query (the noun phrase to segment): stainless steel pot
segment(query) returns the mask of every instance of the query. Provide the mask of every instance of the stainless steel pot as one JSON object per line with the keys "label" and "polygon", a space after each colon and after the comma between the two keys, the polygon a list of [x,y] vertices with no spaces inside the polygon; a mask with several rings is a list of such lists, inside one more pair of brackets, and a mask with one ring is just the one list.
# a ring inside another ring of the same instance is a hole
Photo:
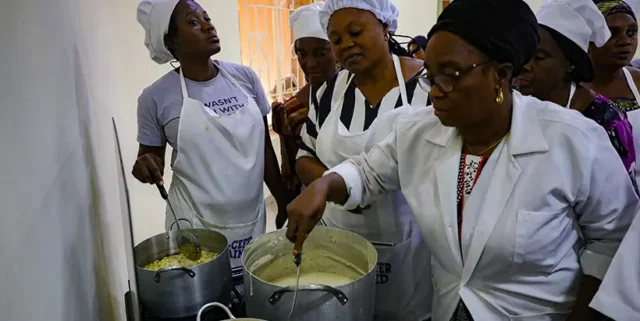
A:
{"label": "stainless steel pot", "polygon": [[[304,245],[301,274],[312,272],[327,272],[348,277],[355,281],[339,286],[333,287],[320,284],[300,285],[295,309],[290,321],[324,321],[329,320],[352,321],[373,321],[375,290],[377,253],[373,245],[357,234],[339,229],[317,226],[309,236]],[[255,240],[246,248],[243,256],[244,282],[248,317],[269,320],[287,320],[293,301],[294,287],[281,287],[271,282],[283,277],[295,275],[296,269],[291,251],[293,246],[286,238],[284,229],[266,234]]]}
{"label": "stainless steel pot", "polygon": [[202,249],[218,253],[217,257],[210,261],[190,268],[177,267],[154,271],[144,269],[145,266],[161,258],[179,253],[176,243],[177,231],[172,231],[156,235],[143,241],[134,248],[139,296],[139,300],[146,314],[164,318],[176,318],[196,315],[201,307],[210,302],[216,301],[225,304],[231,303],[232,279],[228,249],[228,242],[225,236],[219,232],[203,229],[191,229],[190,231],[196,234]]}

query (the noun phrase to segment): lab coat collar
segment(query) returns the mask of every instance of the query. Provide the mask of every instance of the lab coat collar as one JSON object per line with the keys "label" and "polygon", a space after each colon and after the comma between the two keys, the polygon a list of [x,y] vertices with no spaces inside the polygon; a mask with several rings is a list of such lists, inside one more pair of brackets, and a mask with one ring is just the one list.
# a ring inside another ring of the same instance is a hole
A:
{"label": "lab coat collar", "polygon": [[[451,256],[447,261],[453,264],[446,267],[462,277],[461,281],[464,285],[470,278],[480,258],[481,253],[507,202],[520,174],[520,170],[516,156],[540,152],[545,152],[549,149],[544,135],[540,125],[535,106],[544,103],[534,98],[526,97],[514,91],[511,130],[504,143],[498,147],[496,156],[492,158],[481,175],[477,184],[481,186],[478,191],[471,194],[469,202],[465,208],[465,215],[479,215],[479,212],[486,213],[473,229],[474,233],[471,237],[471,241],[466,243],[469,247],[463,246],[467,255],[466,262],[463,267],[462,257],[458,240],[457,225],[456,190],[457,186],[455,178],[459,169],[459,161],[463,143],[461,137],[455,129],[439,124],[426,134],[426,138],[429,142],[441,146],[442,150],[436,162],[436,178],[440,197],[437,205],[441,210],[443,222],[447,228],[445,233]],[[485,195],[473,195],[481,192]]]}
{"label": "lab coat collar", "polygon": [[[522,96],[519,92],[513,91],[513,100],[512,121],[510,133],[508,138],[509,150],[513,156],[539,152],[546,152],[549,148],[539,123],[535,108],[527,108],[534,104],[542,104],[542,102],[534,98],[526,96]],[[440,124],[424,135],[426,140],[442,147],[451,147],[456,144],[456,136],[460,136],[456,129]]]}
{"label": "lab coat collar", "polygon": [[514,156],[540,152],[545,152],[549,150],[548,144],[541,128],[538,116],[536,113],[537,108],[531,108],[537,104],[544,104],[539,100],[532,97],[521,95],[518,91],[513,91],[513,100],[512,123],[508,141],[510,153]]}

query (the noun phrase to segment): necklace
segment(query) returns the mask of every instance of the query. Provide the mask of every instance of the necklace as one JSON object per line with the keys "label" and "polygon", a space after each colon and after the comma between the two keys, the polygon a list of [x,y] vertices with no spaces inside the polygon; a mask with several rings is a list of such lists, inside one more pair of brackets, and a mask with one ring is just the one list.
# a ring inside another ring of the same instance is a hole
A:
{"label": "necklace", "polygon": [[473,149],[469,146],[468,145],[466,146],[470,153],[476,155],[482,155],[488,151],[495,147],[504,140],[504,139],[509,133],[508,131],[505,135],[495,142],[486,149],[479,153],[474,153]]}

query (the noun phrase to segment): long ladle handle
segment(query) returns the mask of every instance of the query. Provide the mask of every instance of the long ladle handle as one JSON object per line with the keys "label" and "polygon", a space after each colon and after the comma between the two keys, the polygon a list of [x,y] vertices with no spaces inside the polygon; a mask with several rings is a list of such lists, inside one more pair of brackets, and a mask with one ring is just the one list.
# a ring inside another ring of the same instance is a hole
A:
{"label": "long ladle handle", "polygon": [[177,225],[178,231],[180,231],[181,230],[180,225],[178,221],[177,217],[170,201],[169,202],[168,194],[164,186],[158,183],[154,184],[156,185],[160,193],[162,198],[166,201],[174,218],[175,222],[178,222],[176,225]]}
{"label": "long ladle handle", "polygon": [[155,184],[157,187],[161,195],[161,196],[164,200],[168,200],[168,194],[164,186],[159,184]]}

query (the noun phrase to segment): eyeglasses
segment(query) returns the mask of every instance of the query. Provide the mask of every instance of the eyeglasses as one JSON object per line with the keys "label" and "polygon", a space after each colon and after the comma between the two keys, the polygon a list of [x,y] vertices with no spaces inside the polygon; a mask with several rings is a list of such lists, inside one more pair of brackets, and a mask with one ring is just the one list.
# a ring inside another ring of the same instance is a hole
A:
{"label": "eyeglasses", "polygon": [[487,64],[489,61],[485,62],[471,65],[460,69],[450,74],[441,74],[435,77],[432,77],[427,74],[418,77],[418,82],[423,91],[430,92],[434,84],[440,90],[444,93],[449,93],[453,91],[455,87],[455,85],[463,75],[467,74],[477,67]]}

